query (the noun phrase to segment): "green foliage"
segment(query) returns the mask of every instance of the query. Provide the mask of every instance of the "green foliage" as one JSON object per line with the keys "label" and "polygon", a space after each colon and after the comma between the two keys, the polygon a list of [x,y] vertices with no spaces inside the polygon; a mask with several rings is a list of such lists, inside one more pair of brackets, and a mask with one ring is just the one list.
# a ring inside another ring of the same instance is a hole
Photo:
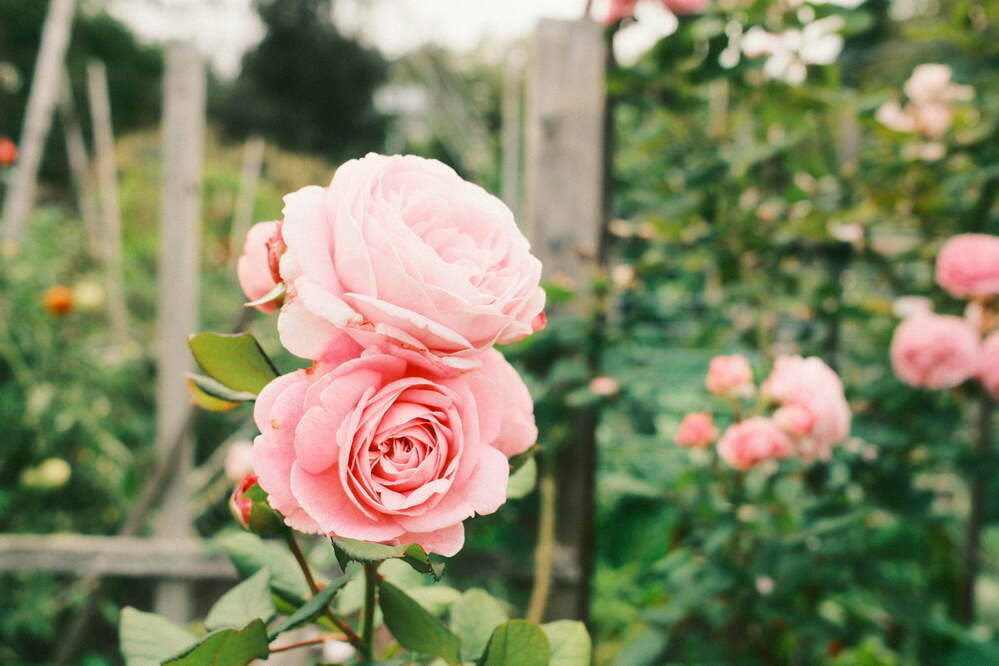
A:
{"label": "green foliage", "polygon": [[354,561],[363,563],[380,562],[390,559],[401,559],[421,573],[428,573],[433,575],[435,579],[439,580],[443,572],[443,563],[432,561],[421,545],[413,544],[395,546],[366,542],[339,537],[330,537],[338,560],[342,568],[346,568],[348,562]]}
{"label": "green foliage", "polygon": [[474,588],[464,592],[450,607],[450,628],[461,641],[461,658],[465,661],[474,661],[482,655],[495,628],[508,619],[507,612],[500,602],[481,589]]}
{"label": "green foliage", "polygon": [[266,630],[263,620],[255,619],[241,629],[225,629],[208,634],[196,645],[163,662],[163,666],[202,666],[206,664],[221,666],[244,666],[256,658],[266,658],[269,654]]}
{"label": "green foliage", "polygon": [[320,615],[325,612],[333,598],[348,581],[347,577],[342,577],[328,584],[313,597],[302,605],[284,621],[269,632],[268,636],[271,640],[283,632],[290,631],[312,621]]}
{"label": "green foliage", "polygon": [[582,621],[560,620],[545,624],[541,626],[548,640],[550,648],[550,657],[549,666],[573,666],[590,664],[592,659],[592,642],[588,631]]}
{"label": "green foliage", "polygon": [[485,666],[548,666],[550,657],[549,643],[545,633],[538,627],[524,620],[510,620],[497,627],[490,638],[481,662]]}
{"label": "green foliage", "polygon": [[533,491],[537,482],[537,463],[534,457],[530,457],[517,469],[511,473],[508,483],[507,490],[507,499],[519,499],[525,497]]}
{"label": "green foliage", "polygon": [[159,666],[165,660],[191,647],[197,643],[196,637],[177,625],[157,615],[140,611],[130,607],[122,609],[120,621],[120,636],[121,652],[128,666]]}
{"label": "green foliage", "polygon": [[[220,334],[203,332],[191,336],[188,341],[189,346],[200,367],[213,379],[232,391],[256,395],[279,373],[252,334],[247,333],[235,334]],[[237,395],[216,395],[224,399],[237,400]],[[201,389],[208,391],[206,383],[198,382]]]}
{"label": "green foliage", "polygon": [[386,625],[401,645],[418,653],[441,658],[449,664],[459,664],[460,640],[438,618],[431,614],[399,588],[385,580],[379,580],[378,585],[378,601]]}
{"label": "green foliage", "polygon": [[260,134],[288,149],[320,154],[334,161],[341,161],[358,156],[381,144],[384,121],[372,106],[373,93],[385,78],[385,65],[379,55],[340,33],[330,19],[330,0],[258,0],[255,5],[268,31],[258,46],[244,56],[240,73],[235,82],[221,91],[214,105],[217,114],[229,135],[241,138],[251,134]]}
{"label": "green foliage", "polygon": [[225,593],[212,607],[205,619],[205,626],[210,631],[226,628],[241,627],[258,618],[266,622],[270,620],[276,612],[270,593],[270,572],[266,569],[261,569],[251,576]]}

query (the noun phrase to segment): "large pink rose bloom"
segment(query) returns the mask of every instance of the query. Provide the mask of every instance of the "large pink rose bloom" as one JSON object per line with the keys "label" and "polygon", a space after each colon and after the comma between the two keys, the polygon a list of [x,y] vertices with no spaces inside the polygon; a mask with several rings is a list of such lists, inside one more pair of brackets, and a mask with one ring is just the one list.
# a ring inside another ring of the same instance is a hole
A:
{"label": "large pink rose bloom", "polygon": [[985,340],[982,347],[982,356],[981,367],[979,373],[979,378],[986,389],[994,398],[999,398],[999,330],[989,335]]}
{"label": "large pink rose bloom", "polygon": [[943,247],[937,257],[936,270],[936,279],[939,285],[955,297],[964,298],[999,294],[999,237],[985,234],[963,234],[951,238]]}
{"label": "large pink rose bloom", "polygon": [[438,374],[399,357],[361,348],[345,335],[329,346],[327,355],[312,368],[277,377],[259,395],[253,415],[261,433],[254,442],[253,462],[261,487],[268,492],[271,505],[285,516],[287,524],[298,530],[390,544],[419,543],[429,551],[451,556],[463,546],[463,520],[473,515],[493,513],[505,500],[509,470],[508,457],[526,450],[537,440],[531,398],[516,372],[495,349],[483,353],[479,369],[463,374]]}
{"label": "large pink rose bloom", "polygon": [[945,389],[954,387],[977,374],[981,360],[981,343],[977,333],[966,321],[956,316],[925,314],[907,318],[896,329],[891,346],[891,359],[896,374],[902,381],[913,386],[934,389]]}
{"label": "large pink rose bloom", "polygon": [[[277,284],[272,268],[269,249],[280,233],[278,221],[256,223],[252,226],[246,236],[242,253],[237,262],[237,276],[240,285],[249,302],[257,301],[273,290]],[[268,313],[274,312],[278,306],[272,302],[256,306],[258,310]]]}
{"label": "large pink rose bloom", "polygon": [[782,405],[774,414],[775,421],[789,434],[796,438],[800,452],[805,459],[818,458],[828,458],[832,446],[843,441],[850,432],[851,414],[840,378],[825,362],[816,357],[786,356],[778,357],[769,377],[761,386],[761,393]]}
{"label": "large pink rose bloom", "polygon": [[760,417],[754,417],[733,425],[726,430],[717,446],[720,457],[728,464],[736,469],[745,470],[759,463],[767,460],[785,458],[793,453],[794,445],[786,433],[771,419]]}
{"label": "large pink rose bloom", "polygon": [[289,289],[288,300],[278,322],[282,343],[293,353],[306,358],[317,359],[341,329],[366,347],[392,346],[394,352],[461,371],[476,367],[478,353],[494,344],[521,340],[543,324],[544,291],[539,287],[541,267],[505,204],[478,186],[465,181],[441,162],[410,156],[368,155],[340,166],[328,188],[309,186],[285,197],[283,236],[287,249],[281,260],[281,274]]}

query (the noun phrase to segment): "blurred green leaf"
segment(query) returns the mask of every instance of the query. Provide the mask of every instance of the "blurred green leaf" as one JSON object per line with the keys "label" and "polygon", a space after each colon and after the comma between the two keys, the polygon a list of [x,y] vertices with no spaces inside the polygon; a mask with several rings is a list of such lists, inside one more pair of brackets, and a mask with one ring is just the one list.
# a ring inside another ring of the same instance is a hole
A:
{"label": "blurred green leaf", "polygon": [[464,661],[475,661],[482,655],[494,629],[508,619],[506,611],[501,603],[482,589],[472,588],[463,593],[450,609],[450,626],[461,642],[461,656]]}
{"label": "blurred green leaf", "polygon": [[567,666],[586,665],[592,663],[592,640],[583,622],[568,620],[560,620],[543,624],[541,627],[548,639],[550,647],[551,655],[549,666]]}
{"label": "blurred green leaf", "polygon": [[125,607],[121,613],[119,629],[120,641],[120,649],[127,666],[159,666],[165,660],[197,643],[198,639],[185,629],[158,615],[141,611],[131,607]]}
{"label": "blurred green leaf", "polygon": [[548,666],[550,657],[549,641],[543,629],[525,620],[511,620],[498,626],[492,633],[481,663],[485,666]]}
{"label": "blurred green leaf", "polygon": [[203,332],[190,336],[188,343],[197,362],[204,372],[224,386],[235,391],[257,394],[272,380],[279,374],[253,335],[248,333],[232,334],[223,334]]}
{"label": "blurred green leaf", "polygon": [[266,569],[261,569],[250,577],[229,590],[212,606],[205,620],[205,626],[210,631],[226,628],[236,628],[241,627],[258,618],[267,623],[275,613],[275,608],[271,599],[270,586],[270,572]]}
{"label": "blurred green leaf", "polygon": [[519,499],[527,495],[534,490],[537,480],[537,463],[535,458],[531,457],[524,462],[517,470],[510,475],[507,487],[507,499]]}

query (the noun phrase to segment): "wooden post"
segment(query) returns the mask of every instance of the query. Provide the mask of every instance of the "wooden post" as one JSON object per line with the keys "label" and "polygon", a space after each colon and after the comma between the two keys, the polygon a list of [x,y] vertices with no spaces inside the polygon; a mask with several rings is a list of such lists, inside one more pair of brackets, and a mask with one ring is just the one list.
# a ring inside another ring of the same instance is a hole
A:
{"label": "wooden post", "polygon": [[502,198],[514,213],[515,218],[519,219],[522,208],[521,203],[521,154],[523,138],[522,115],[523,81],[523,69],[519,52],[513,52],[508,58],[504,73],[504,83],[501,113],[502,117],[502,154],[501,158],[502,176]]}
{"label": "wooden post", "polygon": [[[591,20],[565,21],[541,19],[534,37],[528,84],[528,113],[526,139],[526,223],[534,250],[544,263],[546,279],[566,280],[581,291],[576,301],[576,315],[590,314],[589,284],[597,267],[605,217],[605,185],[606,179],[605,134],[606,103],[605,88],[606,49],[601,28]],[[547,617],[587,619],[594,540],[594,473],[596,461],[595,413],[588,409],[573,415],[573,438],[555,457],[557,521],[554,553],[554,580],[547,606]]]}
{"label": "wooden post", "polygon": [[230,261],[234,264],[241,253],[246,234],[253,221],[253,211],[262,168],[265,149],[265,140],[259,136],[252,136],[245,143],[240,183],[233,215],[230,232],[229,255]]}
{"label": "wooden post", "polygon": [[19,161],[15,169],[5,198],[0,216],[0,239],[15,243],[19,241],[32,209],[38,173],[51,123],[53,113],[59,98],[65,52],[68,45],[76,0],[51,0],[42,32],[41,43],[36,62],[19,144]]}
{"label": "wooden post", "polygon": [[89,156],[73,98],[73,93],[68,71],[64,71],[62,93],[59,103],[59,108],[69,166],[79,213],[83,221],[89,252],[94,258],[101,258],[102,252],[97,221],[98,213],[97,204],[94,198]]}
{"label": "wooden post", "polygon": [[[191,368],[191,357],[186,344],[187,336],[197,330],[199,291],[199,254],[201,181],[205,103],[205,75],[203,61],[192,44],[174,42],[166,48],[162,142],[164,177],[160,245],[157,348],[157,445],[160,456],[168,456],[172,447],[170,439],[187,418],[188,402],[182,375]],[[192,533],[190,510],[184,478],[192,466],[192,447],[188,444],[180,449],[171,483],[164,495],[156,531],[159,536],[185,538]],[[191,612],[190,586],[177,580],[158,585],[155,605],[157,612],[178,621],[189,619]]]}
{"label": "wooden post", "polygon": [[121,218],[111,112],[105,65],[98,61],[90,61],[87,66],[87,85],[95,147],[96,168],[100,199],[101,225],[101,257],[104,262],[108,312],[112,339],[120,348],[128,339],[128,319],[124,288],[124,275],[122,261]]}

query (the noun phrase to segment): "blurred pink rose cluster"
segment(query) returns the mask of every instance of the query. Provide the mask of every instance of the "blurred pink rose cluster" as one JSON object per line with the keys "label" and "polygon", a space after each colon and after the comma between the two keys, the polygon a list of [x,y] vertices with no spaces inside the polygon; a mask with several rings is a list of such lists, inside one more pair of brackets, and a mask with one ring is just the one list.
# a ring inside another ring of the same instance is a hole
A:
{"label": "blurred pink rose cluster", "polygon": [[710,4],[710,0],[610,0],[604,20],[607,25],[634,16],[638,5],[640,1],[657,3],[676,15],[682,15],[703,12]]}
{"label": "blurred pink rose cluster", "polygon": [[464,543],[463,519],[493,512],[505,501],[510,457],[530,449],[537,437],[532,401],[524,382],[493,345],[520,340],[544,326],[545,295],[540,286],[541,266],[504,203],[440,162],[417,157],[370,155],[341,165],[328,187],[309,186],[286,196],[282,221],[259,223],[249,231],[236,273],[250,303],[265,312],[277,312],[279,340],[291,353],[312,361],[311,367],[275,378],[258,396],[253,414],[261,434],[255,439],[250,456],[253,470],[273,506],[291,527],[303,531],[392,544],[418,543],[429,551],[452,556]]}
{"label": "blurred pink rose cluster", "polygon": [[909,310],[895,332],[891,347],[891,359],[895,373],[902,381],[913,386],[935,390],[950,389],[976,377],[994,397],[999,397],[999,317],[996,300],[999,290],[999,237],[985,234],[961,234],[947,241],[938,255],[936,266],[936,282],[952,296],[969,301],[963,317],[936,314],[928,307]]}
{"label": "blurred pink rose cluster", "polygon": [[[720,458],[735,469],[746,470],[763,461],[798,456],[805,460],[828,459],[833,446],[845,440],[849,434],[851,415],[840,378],[828,365],[816,357],[784,356],[778,357],[768,378],[757,389],[749,362],[740,355],[726,355],[713,358],[704,382],[709,393],[732,402],[735,421],[720,435],[709,412],[688,413],[681,422],[675,440],[680,446],[706,448],[717,440],[716,448]],[[742,413],[745,399],[757,398],[758,412],[745,417]]]}

